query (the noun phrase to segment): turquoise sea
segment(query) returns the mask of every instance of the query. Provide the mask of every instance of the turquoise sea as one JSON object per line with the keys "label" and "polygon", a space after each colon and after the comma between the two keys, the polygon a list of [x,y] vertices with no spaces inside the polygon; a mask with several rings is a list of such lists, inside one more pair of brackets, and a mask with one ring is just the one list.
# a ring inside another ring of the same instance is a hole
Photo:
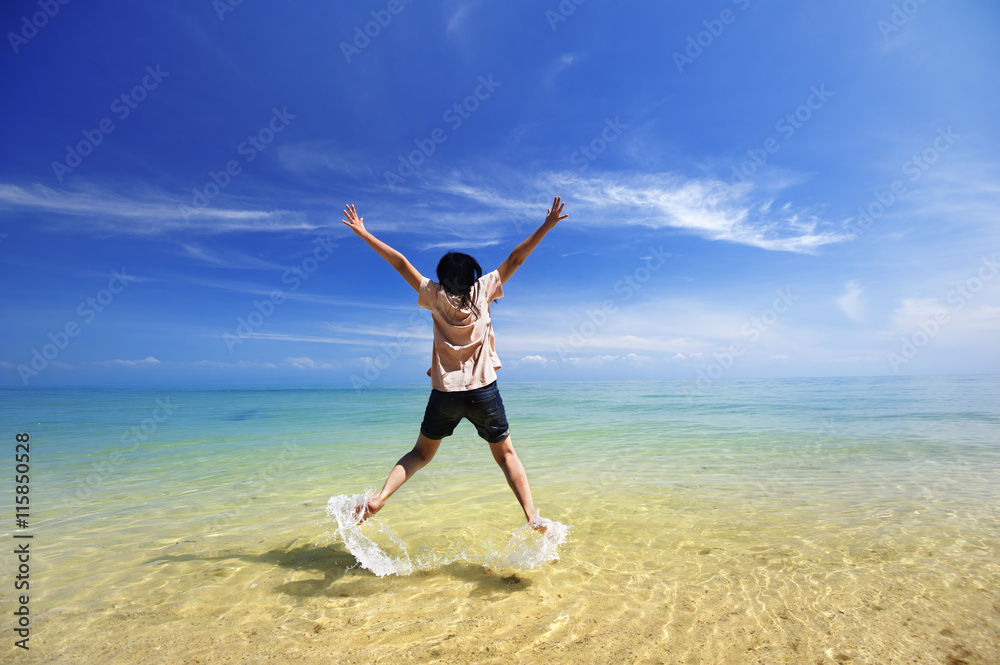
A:
{"label": "turquoise sea", "polygon": [[685,382],[500,383],[515,443],[542,515],[570,527],[568,536],[547,563],[499,556],[525,544],[520,510],[488,450],[468,422],[443,443],[435,460],[406,484],[362,530],[372,541],[419,566],[375,571],[362,567],[325,511],[330,498],[380,487],[390,467],[415,441],[429,389],[425,384],[365,388],[304,386],[7,389],[0,404],[9,467],[2,489],[14,513],[15,433],[30,435],[30,515],[25,529],[9,519],[3,536],[11,553],[16,535],[30,535],[30,651],[15,648],[17,557],[1,555],[6,621],[2,663],[380,662],[507,663],[999,663],[1000,659],[1000,376],[718,380],[699,397],[688,396]]}

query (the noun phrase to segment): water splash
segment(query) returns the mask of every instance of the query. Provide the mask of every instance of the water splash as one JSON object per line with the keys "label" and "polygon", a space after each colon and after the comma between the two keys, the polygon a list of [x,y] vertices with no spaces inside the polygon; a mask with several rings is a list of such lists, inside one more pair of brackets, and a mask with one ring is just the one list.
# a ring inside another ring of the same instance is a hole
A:
{"label": "water splash", "polygon": [[559,559],[558,550],[568,537],[571,527],[539,516],[537,522],[546,527],[542,534],[527,523],[514,531],[511,538],[503,549],[489,557],[484,563],[485,566],[495,570],[501,570],[509,567],[521,570],[533,570],[548,562]]}
{"label": "water splash", "polygon": [[409,556],[405,542],[393,534],[386,524],[373,515],[367,522],[366,531],[372,532],[370,536],[362,532],[361,521],[362,510],[375,491],[369,489],[365,493],[356,495],[341,495],[329,498],[326,510],[327,516],[337,523],[337,532],[347,548],[355,557],[361,566],[381,577],[392,574],[407,575],[413,572],[414,566]]}
{"label": "water splash", "polygon": [[363,494],[334,496],[329,499],[326,509],[327,517],[336,523],[336,532],[330,535],[340,539],[362,567],[381,577],[389,575],[407,576],[416,571],[437,568],[456,561],[478,564],[495,571],[511,568],[519,571],[532,570],[559,558],[558,551],[567,538],[571,527],[539,516],[538,521],[546,527],[543,533],[526,524],[516,529],[505,546],[497,547],[489,542],[484,543],[486,552],[478,556],[466,551],[448,557],[434,552],[422,552],[420,557],[411,558],[407,544],[392,532],[388,525],[376,515],[361,523],[362,508],[375,492],[369,488]]}

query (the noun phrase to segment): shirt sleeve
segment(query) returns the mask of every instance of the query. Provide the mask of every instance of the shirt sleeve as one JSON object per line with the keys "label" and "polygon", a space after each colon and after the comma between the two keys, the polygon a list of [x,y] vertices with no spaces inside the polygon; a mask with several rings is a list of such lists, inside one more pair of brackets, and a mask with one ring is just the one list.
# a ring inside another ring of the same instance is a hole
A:
{"label": "shirt sleeve", "polygon": [[418,291],[418,306],[431,310],[436,298],[438,288],[438,284],[425,276],[421,282]]}
{"label": "shirt sleeve", "polygon": [[488,303],[503,297],[503,285],[498,270],[496,270],[483,276],[484,284],[484,292],[486,295],[486,302]]}

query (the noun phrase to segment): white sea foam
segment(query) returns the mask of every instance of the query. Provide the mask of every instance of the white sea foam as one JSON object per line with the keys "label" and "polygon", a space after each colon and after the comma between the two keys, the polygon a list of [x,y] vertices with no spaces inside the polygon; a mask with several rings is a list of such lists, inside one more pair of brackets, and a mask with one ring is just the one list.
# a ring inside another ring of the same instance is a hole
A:
{"label": "white sea foam", "polygon": [[433,552],[421,552],[420,557],[411,557],[406,543],[394,534],[386,523],[377,516],[370,517],[363,525],[360,521],[361,507],[365,505],[375,490],[368,489],[364,494],[334,496],[329,499],[326,510],[327,517],[336,523],[336,531],[332,536],[339,537],[361,566],[380,577],[395,575],[406,576],[416,571],[437,568],[456,561],[478,564],[496,571],[512,568],[519,571],[532,570],[558,558],[559,547],[567,540],[570,527],[545,518],[538,519],[546,528],[543,534],[526,524],[516,529],[505,546],[499,547],[487,542],[479,556],[467,550],[449,557]]}
{"label": "white sea foam", "polygon": [[413,572],[414,566],[410,559],[405,542],[393,534],[387,525],[376,517],[369,518],[365,529],[369,534],[363,533],[360,519],[363,512],[358,509],[365,505],[372,495],[372,489],[362,494],[354,495],[341,495],[329,498],[326,510],[327,515],[337,523],[337,532],[347,548],[355,557],[361,566],[381,577],[392,574],[407,575]]}
{"label": "white sea foam", "polygon": [[571,527],[545,518],[539,517],[537,521],[546,527],[544,533],[539,532],[526,523],[514,531],[508,543],[484,562],[487,567],[497,570],[512,568],[520,570],[530,570],[538,568],[545,563],[559,559],[558,549],[567,539]]}

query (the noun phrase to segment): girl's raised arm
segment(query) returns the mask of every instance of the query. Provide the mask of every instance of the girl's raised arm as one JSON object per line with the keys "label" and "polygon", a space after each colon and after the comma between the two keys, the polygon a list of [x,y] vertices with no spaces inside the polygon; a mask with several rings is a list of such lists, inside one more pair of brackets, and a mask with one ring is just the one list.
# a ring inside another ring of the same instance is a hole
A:
{"label": "girl's raised arm", "polygon": [[370,246],[398,272],[414,290],[418,291],[423,277],[409,262],[402,254],[377,238],[364,228],[363,219],[358,216],[352,204],[348,204],[343,212],[347,218],[343,222]]}
{"label": "girl's raised arm", "polygon": [[541,226],[528,238],[520,243],[497,269],[502,283],[506,282],[537,246],[547,232],[568,215],[561,215],[563,207],[560,197],[555,196],[552,208],[548,209],[546,218]]}

